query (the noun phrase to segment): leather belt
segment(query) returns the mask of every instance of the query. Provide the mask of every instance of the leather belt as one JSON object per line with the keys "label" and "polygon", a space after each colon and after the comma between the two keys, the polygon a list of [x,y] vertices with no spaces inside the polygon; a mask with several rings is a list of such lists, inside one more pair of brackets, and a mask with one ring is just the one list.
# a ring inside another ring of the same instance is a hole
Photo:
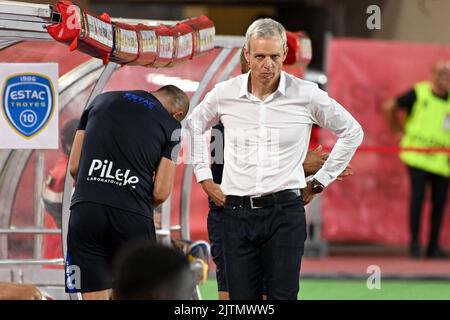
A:
{"label": "leather belt", "polygon": [[293,200],[302,194],[299,189],[287,189],[289,190],[284,190],[274,193],[264,195],[244,196],[234,196],[232,195],[226,196],[226,205],[228,205],[255,209],[273,206],[275,204],[283,203],[287,201]]}

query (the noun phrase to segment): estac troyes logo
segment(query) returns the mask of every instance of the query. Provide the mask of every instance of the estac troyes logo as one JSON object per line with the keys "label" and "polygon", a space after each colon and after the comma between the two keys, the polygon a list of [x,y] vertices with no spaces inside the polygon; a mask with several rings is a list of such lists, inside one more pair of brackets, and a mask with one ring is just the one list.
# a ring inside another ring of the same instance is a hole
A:
{"label": "estac troyes logo", "polygon": [[2,94],[3,107],[2,109],[4,117],[13,129],[22,137],[29,139],[38,134],[44,129],[49,122],[53,114],[55,107],[55,94],[52,82],[49,78],[43,75],[31,73],[24,73],[11,76],[5,82]]}

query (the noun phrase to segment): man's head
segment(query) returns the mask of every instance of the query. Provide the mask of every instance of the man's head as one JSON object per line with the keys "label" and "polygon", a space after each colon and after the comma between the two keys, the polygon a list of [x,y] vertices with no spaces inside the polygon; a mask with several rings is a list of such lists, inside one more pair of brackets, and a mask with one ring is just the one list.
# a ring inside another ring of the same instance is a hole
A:
{"label": "man's head", "polygon": [[190,269],[190,265],[186,256],[182,253],[173,249],[144,240],[133,242],[123,248],[115,260],[114,277],[114,289],[113,291],[114,299],[133,300],[172,300],[191,299],[195,286],[194,275]]}
{"label": "man's head", "polygon": [[173,85],[167,85],[160,88],[156,91],[152,93],[162,104],[167,111],[177,120],[181,122],[187,114],[189,109],[189,99],[187,95],[183,91],[177,87]]}
{"label": "man's head", "polygon": [[245,57],[249,64],[252,74],[252,78],[264,84],[268,84],[278,80],[287,52],[287,45],[286,32],[283,26],[275,20],[268,18],[255,20],[246,31]]}
{"label": "man's head", "polygon": [[61,129],[60,135],[62,148],[63,152],[67,155],[70,155],[70,153],[74,138],[78,127],[78,123],[79,123],[78,119],[73,119],[66,122]]}
{"label": "man's head", "polygon": [[432,80],[435,91],[436,90],[443,93],[448,91],[449,90],[450,82],[450,61],[441,59],[441,60],[436,61],[433,65],[432,70]]}

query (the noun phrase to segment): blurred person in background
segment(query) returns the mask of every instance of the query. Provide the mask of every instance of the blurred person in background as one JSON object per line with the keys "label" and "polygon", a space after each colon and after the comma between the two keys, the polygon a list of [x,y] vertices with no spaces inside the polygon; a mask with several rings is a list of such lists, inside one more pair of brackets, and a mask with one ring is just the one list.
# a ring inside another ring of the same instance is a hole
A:
{"label": "blurred person in background", "polygon": [[78,119],[73,119],[66,122],[61,129],[60,136],[61,142],[61,146],[63,153],[56,163],[48,173],[42,198],[46,211],[53,219],[57,227],[61,229],[62,223],[62,201],[64,188],[64,184],[69,157],[72,145],[78,126]]}
{"label": "blurred person in background", "polygon": [[194,273],[191,271],[188,259],[181,251],[151,242],[145,240],[137,240],[125,245],[116,258],[114,265],[113,296],[113,300],[189,300],[193,297],[195,286],[195,280]]}
{"label": "blurred person in background", "polygon": [[[44,221],[45,227],[51,229],[56,228],[60,229],[62,225],[62,208],[64,185],[69,158],[72,145],[78,125],[78,119],[73,119],[66,122],[61,129],[60,134],[61,148],[63,152],[55,164],[50,170],[46,180],[42,196],[42,200],[45,210]],[[61,235],[45,235],[43,239],[43,257],[47,259],[55,258],[59,258],[63,256],[61,239]]]}
{"label": "blurred person in background", "polygon": [[[450,148],[450,99],[449,95],[450,81],[450,60],[440,60],[433,64],[431,72],[432,76],[431,82],[420,82],[407,92],[396,99],[389,99],[384,106],[384,110],[392,130],[398,139],[401,139],[400,145],[404,148]],[[400,153],[400,158],[407,166],[410,178],[410,188],[411,192],[409,207],[410,231],[410,244],[409,253],[412,258],[419,258],[422,254],[419,240],[422,209],[426,192],[426,187],[430,184],[432,201],[431,224],[428,246],[426,250],[426,258],[448,258],[448,254],[443,251],[439,245],[439,237],[447,198],[448,180],[450,173],[449,152],[418,152],[404,151]]]}

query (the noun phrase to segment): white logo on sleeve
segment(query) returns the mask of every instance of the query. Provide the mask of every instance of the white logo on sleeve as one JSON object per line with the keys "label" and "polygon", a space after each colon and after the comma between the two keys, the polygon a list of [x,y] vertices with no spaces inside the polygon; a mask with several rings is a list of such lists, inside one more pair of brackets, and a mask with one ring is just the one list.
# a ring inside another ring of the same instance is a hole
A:
{"label": "white logo on sleeve", "polygon": [[131,170],[127,169],[123,170],[119,168],[115,169],[112,161],[106,160],[93,159],[89,168],[87,180],[92,181],[115,184],[119,186],[124,186],[131,185],[132,188],[135,188],[135,184],[139,183],[139,178],[136,176],[130,176]]}

